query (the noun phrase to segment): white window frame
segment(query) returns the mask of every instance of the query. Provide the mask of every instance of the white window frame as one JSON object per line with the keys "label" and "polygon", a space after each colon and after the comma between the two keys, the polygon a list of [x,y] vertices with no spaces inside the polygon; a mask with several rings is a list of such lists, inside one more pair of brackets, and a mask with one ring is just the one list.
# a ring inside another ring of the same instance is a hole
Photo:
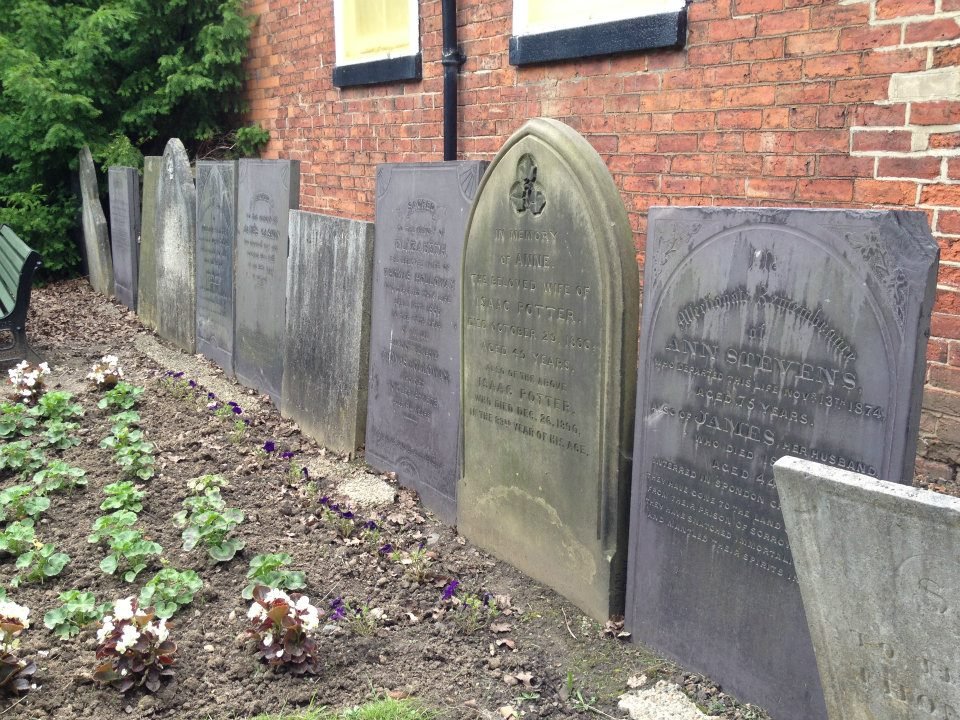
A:
{"label": "white window frame", "polygon": [[[641,0],[642,7],[638,9],[627,9],[593,18],[588,18],[581,21],[559,18],[555,22],[536,25],[531,26],[528,22],[529,8],[529,0],[514,0],[513,19],[513,35],[528,35],[589,26],[599,24],[680,11],[684,9],[686,5],[685,0]],[[594,0],[593,7],[599,2],[601,7],[603,0]],[[588,4],[591,0],[585,0]]]}
{"label": "white window frame", "polygon": [[401,57],[413,56],[420,52],[420,29],[419,6],[418,0],[407,0],[410,13],[411,21],[408,31],[407,46],[401,49],[368,55],[355,59],[347,60],[344,45],[344,34],[343,25],[345,15],[343,5],[349,0],[334,0],[335,40],[336,62],[337,66],[353,65]]}

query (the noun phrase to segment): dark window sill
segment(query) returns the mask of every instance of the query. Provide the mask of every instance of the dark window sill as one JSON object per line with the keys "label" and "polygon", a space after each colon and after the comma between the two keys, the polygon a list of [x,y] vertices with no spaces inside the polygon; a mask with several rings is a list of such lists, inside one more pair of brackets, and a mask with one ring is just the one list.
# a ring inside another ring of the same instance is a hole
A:
{"label": "dark window sill", "polygon": [[379,84],[403,81],[418,80],[422,79],[422,68],[421,53],[414,55],[355,64],[335,66],[333,72],[333,84],[337,87],[346,87]]}
{"label": "dark window sill", "polygon": [[536,34],[510,37],[509,60],[511,65],[517,66],[595,56],[663,48],[684,47],[686,33],[686,10]]}

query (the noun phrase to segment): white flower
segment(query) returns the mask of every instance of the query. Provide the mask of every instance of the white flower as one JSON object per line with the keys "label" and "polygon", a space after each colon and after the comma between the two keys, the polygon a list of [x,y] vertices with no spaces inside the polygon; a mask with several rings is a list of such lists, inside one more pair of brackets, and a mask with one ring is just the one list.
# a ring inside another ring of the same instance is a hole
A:
{"label": "white flower", "polygon": [[117,620],[125,620],[132,619],[134,616],[133,603],[134,599],[133,596],[115,601],[114,606],[114,614]]}
{"label": "white flower", "polygon": [[266,609],[260,604],[255,602],[249,609],[247,613],[247,617],[252,620],[262,620],[267,614]]}
{"label": "white flower", "polygon": [[302,611],[306,610],[311,607],[308,596],[302,595],[296,602],[295,607],[298,611]]}
{"label": "white flower", "polygon": [[119,641],[117,642],[116,649],[118,653],[123,654],[133,645],[136,643],[140,636],[140,634],[136,627],[128,624],[124,626]]}
{"label": "white flower", "polygon": [[28,617],[30,612],[29,608],[10,601],[0,601],[0,617],[14,620],[25,628],[29,627],[29,622]]}
{"label": "white flower", "polygon": [[263,639],[263,643],[265,647],[269,647],[272,645],[273,641],[273,636],[268,634]]}
{"label": "white flower", "polygon": [[39,367],[40,372],[43,374],[47,374],[51,371],[47,362],[41,362],[38,367]]}
{"label": "white flower", "polygon": [[276,657],[279,658],[283,656],[283,649],[277,650]]}
{"label": "white flower", "polygon": [[97,631],[97,641],[102,644],[109,635],[113,633],[115,627],[112,621],[113,620],[112,616],[108,615],[103,618],[103,626]]}
{"label": "white flower", "polygon": [[276,600],[281,600],[289,604],[290,600],[289,596],[281,590],[277,589],[271,589],[265,597],[264,602],[270,603]]}
{"label": "white flower", "polygon": [[155,633],[157,641],[161,643],[167,640],[169,636],[169,631],[166,625],[166,619],[161,619],[156,626]]}

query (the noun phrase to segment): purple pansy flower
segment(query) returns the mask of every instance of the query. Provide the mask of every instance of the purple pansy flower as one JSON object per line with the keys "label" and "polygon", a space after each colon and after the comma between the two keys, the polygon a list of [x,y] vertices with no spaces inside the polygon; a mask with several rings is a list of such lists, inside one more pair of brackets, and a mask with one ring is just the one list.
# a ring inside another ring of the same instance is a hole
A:
{"label": "purple pansy flower", "polygon": [[271,440],[267,440],[263,446],[263,450],[267,453],[272,453],[276,450],[275,442]]}
{"label": "purple pansy flower", "polygon": [[454,595],[460,583],[456,580],[451,580],[445,587],[442,593],[441,600],[450,600]]}

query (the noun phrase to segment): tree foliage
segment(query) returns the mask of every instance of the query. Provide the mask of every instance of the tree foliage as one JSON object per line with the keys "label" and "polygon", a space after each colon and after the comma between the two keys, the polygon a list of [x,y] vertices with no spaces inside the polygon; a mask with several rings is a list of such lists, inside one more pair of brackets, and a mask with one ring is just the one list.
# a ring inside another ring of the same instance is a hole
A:
{"label": "tree foliage", "polygon": [[243,66],[251,20],[243,15],[243,0],[0,0],[0,124],[0,222],[8,223],[43,256],[47,271],[57,275],[72,270],[79,258],[67,231],[76,223],[78,203],[71,182],[79,149],[87,143],[100,164],[142,165],[142,154],[160,154],[168,137],[180,137],[189,147],[227,133],[239,116]]}

